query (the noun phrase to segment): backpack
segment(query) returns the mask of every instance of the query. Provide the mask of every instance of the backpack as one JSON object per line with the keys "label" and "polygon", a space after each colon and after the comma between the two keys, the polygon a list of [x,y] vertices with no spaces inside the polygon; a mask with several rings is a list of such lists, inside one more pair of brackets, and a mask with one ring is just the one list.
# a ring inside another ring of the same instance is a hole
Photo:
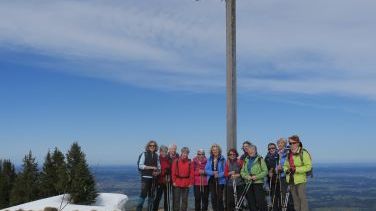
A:
{"label": "backpack", "polygon": [[[309,151],[303,148],[299,154],[300,159],[304,166],[303,157],[303,151],[304,151],[308,154],[311,161],[312,163],[312,159],[310,153],[308,152]],[[313,178],[313,167],[311,167],[311,170],[307,172],[306,171],[306,176],[309,177]]]}
{"label": "backpack", "polygon": [[144,154],[144,156],[146,152],[144,152],[140,153],[140,154],[137,161],[137,168],[139,173],[141,174],[142,169],[139,168],[140,160],[142,155]]}

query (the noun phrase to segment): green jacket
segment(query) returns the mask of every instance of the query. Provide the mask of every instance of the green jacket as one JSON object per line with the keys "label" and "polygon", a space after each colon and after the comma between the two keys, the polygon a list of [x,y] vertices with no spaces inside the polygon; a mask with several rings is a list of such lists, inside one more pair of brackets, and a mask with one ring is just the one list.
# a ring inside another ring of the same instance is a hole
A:
{"label": "green jacket", "polygon": [[[312,169],[312,165],[311,158],[309,154],[305,149],[301,152],[302,148],[299,148],[296,154],[294,152],[293,159],[296,169],[294,175],[294,184],[306,183],[307,181],[306,172],[310,171]],[[286,173],[290,168],[289,159],[289,154],[288,154],[283,168]],[[291,174],[286,174],[286,179],[289,184]],[[301,158],[301,154],[302,153],[302,160]]]}
{"label": "green jacket", "polygon": [[244,162],[241,171],[241,176],[245,181],[248,184],[250,181],[250,175],[254,175],[256,176],[256,180],[252,182],[255,183],[264,183],[264,179],[266,176],[268,172],[266,164],[264,160],[261,156],[258,155],[253,162],[252,165],[251,169],[248,169],[248,166],[249,158],[247,157]]}

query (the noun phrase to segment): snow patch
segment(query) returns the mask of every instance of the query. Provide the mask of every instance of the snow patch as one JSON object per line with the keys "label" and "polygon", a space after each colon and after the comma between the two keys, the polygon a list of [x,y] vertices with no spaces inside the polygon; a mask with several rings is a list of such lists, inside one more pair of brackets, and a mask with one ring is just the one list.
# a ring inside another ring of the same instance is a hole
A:
{"label": "snow patch", "polygon": [[89,206],[85,205],[80,205],[68,204],[69,195],[64,195],[66,196],[61,195],[43,199],[23,204],[8,208],[0,210],[1,211],[16,211],[20,209],[28,211],[30,210],[35,211],[43,211],[45,207],[54,207],[59,210],[62,201],[63,199],[62,207],[65,207],[62,211],[94,211],[92,210],[99,211],[123,211],[128,198],[127,196],[122,194],[108,193],[100,193],[97,198],[95,203]]}

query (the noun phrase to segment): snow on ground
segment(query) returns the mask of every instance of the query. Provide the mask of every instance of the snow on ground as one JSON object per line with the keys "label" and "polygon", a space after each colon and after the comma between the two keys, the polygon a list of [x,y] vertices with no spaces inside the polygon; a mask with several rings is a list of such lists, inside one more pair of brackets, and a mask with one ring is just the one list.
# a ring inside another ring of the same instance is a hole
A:
{"label": "snow on ground", "polygon": [[[94,211],[92,210],[99,211],[124,211],[125,204],[129,198],[127,196],[122,194],[106,193],[100,193],[97,198],[95,204],[89,206],[68,204],[68,195],[65,195],[64,200],[61,207],[67,206],[62,211]],[[20,209],[27,211],[43,211],[45,207],[54,207],[59,210],[64,195],[60,195],[35,201],[19,205],[1,210],[0,211],[16,211]]]}

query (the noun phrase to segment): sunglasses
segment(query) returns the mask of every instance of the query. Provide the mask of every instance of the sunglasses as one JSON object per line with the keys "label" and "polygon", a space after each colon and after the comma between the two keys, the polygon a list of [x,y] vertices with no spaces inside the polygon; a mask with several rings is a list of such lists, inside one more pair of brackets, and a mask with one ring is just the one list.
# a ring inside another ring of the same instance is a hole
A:
{"label": "sunglasses", "polygon": [[273,148],[268,148],[268,150],[273,150],[274,149],[275,150],[277,148],[271,147]]}
{"label": "sunglasses", "polygon": [[300,142],[289,142],[290,145],[296,144]]}
{"label": "sunglasses", "polygon": [[198,153],[197,155],[200,156],[205,154]]}
{"label": "sunglasses", "polygon": [[155,147],[157,145],[149,145],[149,147]]}

